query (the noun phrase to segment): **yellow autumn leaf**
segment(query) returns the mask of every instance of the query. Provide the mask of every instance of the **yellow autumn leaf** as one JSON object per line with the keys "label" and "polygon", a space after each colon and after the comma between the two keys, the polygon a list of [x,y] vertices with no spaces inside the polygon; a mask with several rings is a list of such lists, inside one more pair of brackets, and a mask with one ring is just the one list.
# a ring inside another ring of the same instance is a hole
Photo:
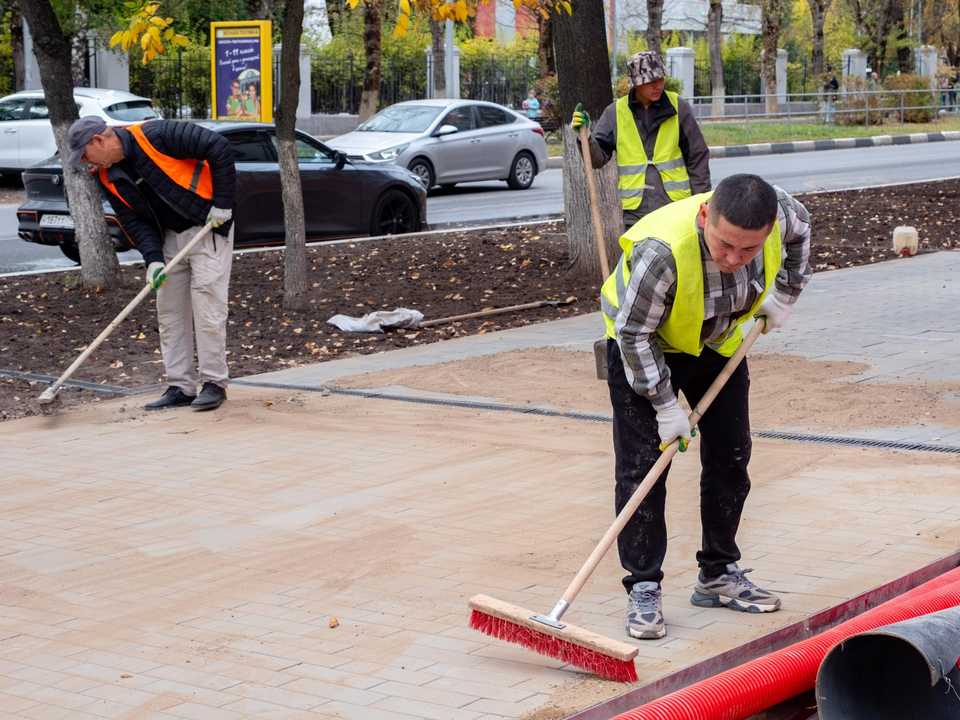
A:
{"label": "yellow autumn leaf", "polygon": [[549,20],[549,12],[542,7],[540,7],[539,10],[540,13],[543,18]]}
{"label": "yellow autumn leaf", "polygon": [[404,32],[409,28],[410,20],[408,15],[401,14],[398,18],[397,25],[402,28]]}
{"label": "yellow autumn leaf", "polygon": [[189,40],[185,36],[179,35],[175,35],[173,42],[178,45],[185,47],[189,44]]}
{"label": "yellow autumn leaf", "polygon": [[110,38],[110,46],[111,48],[115,46],[120,43],[123,37],[124,31],[118,31]]}
{"label": "yellow autumn leaf", "polygon": [[567,11],[568,15],[572,15],[572,9],[570,3],[565,0],[562,0],[562,4],[565,10]]}
{"label": "yellow autumn leaf", "polygon": [[157,26],[152,26],[147,29],[147,34],[157,39],[161,38],[160,37],[160,30]]}
{"label": "yellow autumn leaf", "polygon": [[150,47],[152,40],[152,36],[148,33],[143,35],[140,42],[141,47],[145,51]]}
{"label": "yellow autumn leaf", "polygon": [[167,17],[165,20],[166,24],[169,25],[173,23],[174,21],[175,20],[171,17]]}
{"label": "yellow autumn leaf", "polygon": [[465,0],[458,0],[456,3],[456,18],[461,22],[465,22],[467,18],[467,8]]}
{"label": "yellow autumn leaf", "polygon": [[411,9],[410,5],[409,0],[400,0],[400,7],[403,13],[407,15],[411,15]]}
{"label": "yellow autumn leaf", "polygon": [[513,0],[514,7],[515,9],[519,9],[520,8],[522,4],[522,0]]}
{"label": "yellow autumn leaf", "polygon": [[167,41],[171,41],[175,35],[175,31],[171,28],[169,28],[165,31],[164,36]]}
{"label": "yellow autumn leaf", "polygon": [[146,23],[142,20],[138,20],[131,28],[131,32],[136,36],[143,32],[146,27]]}
{"label": "yellow autumn leaf", "polygon": [[399,23],[394,29],[393,38],[399,38],[406,37],[407,32],[405,28],[404,29]]}
{"label": "yellow autumn leaf", "polygon": [[148,15],[153,16],[156,12],[159,7],[160,6],[156,4],[152,4],[147,6],[144,10]]}
{"label": "yellow autumn leaf", "polygon": [[359,2],[359,0],[348,0],[351,9],[356,9],[357,6]]}

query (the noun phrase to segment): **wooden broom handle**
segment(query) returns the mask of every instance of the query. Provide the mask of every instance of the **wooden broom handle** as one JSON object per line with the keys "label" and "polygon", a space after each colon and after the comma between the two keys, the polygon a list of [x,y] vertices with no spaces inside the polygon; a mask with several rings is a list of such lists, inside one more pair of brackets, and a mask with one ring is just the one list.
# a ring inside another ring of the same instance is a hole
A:
{"label": "wooden broom handle", "polygon": [[[648,473],[568,587],[561,599],[571,604],[629,520],[679,450],[679,438],[669,445]],[[698,422],[743,359],[756,339],[762,332],[766,323],[765,319],[759,317],[753,327],[730,358],[689,416],[691,428]]]}
{"label": "wooden broom handle", "polygon": [[603,275],[601,282],[605,282],[611,273],[606,252],[597,191],[589,144],[589,135],[585,126],[581,126],[578,131],[587,182],[593,222],[597,244],[601,270]]}
{"label": "wooden broom handle", "polygon": [[[135,297],[82,353],[60,377],[60,378],[43,393],[42,398],[49,398],[56,394],[62,386],[84,362],[146,296],[150,294],[152,288],[148,282]],[[193,247],[211,231],[214,226],[208,222],[169,262],[164,264],[164,271],[167,272],[179,263]]]}

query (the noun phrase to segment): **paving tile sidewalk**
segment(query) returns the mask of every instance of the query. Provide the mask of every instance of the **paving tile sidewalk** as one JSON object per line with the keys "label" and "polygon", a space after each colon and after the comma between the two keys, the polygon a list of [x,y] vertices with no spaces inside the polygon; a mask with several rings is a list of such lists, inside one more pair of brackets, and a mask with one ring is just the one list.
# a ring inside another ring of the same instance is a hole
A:
{"label": "paving tile sidewalk", "polygon": [[[5,718],[284,718],[390,720],[515,718],[549,704],[557,717],[624,689],[589,679],[567,686],[579,674],[559,663],[467,630],[468,596],[482,591],[539,611],[550,607],[611,517],[609,428],[599,423],[236,386],[220,412],[144,414],[122,399],[49,418],[33,418],[0,424],[0,714]],[[742,550],[757,579],[785,595],[785,611],[762,618],[689,605],[699,533],[696,457],[681,456],[673,471],[667,509],[671,540],[665,584],[668,637],[640,645],[639,674],[646,682],[920,567],[960,547],[960,468],[952,457],[757,441],[753,467],[754,489],[743,520]],[[816,276],[788,332],[763,338],[764,351],[855,355],[885,378],[914,378],[930,364],[918,344],[943,336],[956,353],[959,333],[936,328],[956,299],[960,253],[939,255]],[[450,360],[543,344],[589,350],[600,320],[590,317],[263,375],[274,382],[321,384],[339,375]],[[570,621],[620,637],[624,602],[616,558],[611,554],[578,600]],[[889,339],[890,355],[870,348],[879,332],[891,333],[894,317],[913,339]],[[957,359],[938,350],[936,372],[947,373]]]}

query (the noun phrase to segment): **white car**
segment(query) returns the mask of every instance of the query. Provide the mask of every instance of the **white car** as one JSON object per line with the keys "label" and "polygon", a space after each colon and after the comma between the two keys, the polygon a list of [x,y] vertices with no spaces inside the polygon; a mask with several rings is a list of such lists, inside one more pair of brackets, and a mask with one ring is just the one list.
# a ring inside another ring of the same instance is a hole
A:
{"label": "white car", "polygon": [[512,189],[525,189],[531,186],[536,175],[546,169],[548,156],[543,130],[539,124],[505,107],[493,103],[469,100],[436,99],[401,102],[385,108],[352,132],[328,141],[328,145],[352,158],[376,162],[391,162],[407,168],[417,175],[428,190],[435,185],[449,187],[462,182],[504,179]]}
{"label": "white car", "polygon": [[[49,111],[42,91],[22,91],[0,99],[0,174],[19,174],[22,170],[54,156],[57,151],[51,124],[48,117]],[[122,126],[159,117],[150,100],[127,92],[89,88],[74,88],[74,97],[80,117],[92,115],[101,116],[110,126]]]}

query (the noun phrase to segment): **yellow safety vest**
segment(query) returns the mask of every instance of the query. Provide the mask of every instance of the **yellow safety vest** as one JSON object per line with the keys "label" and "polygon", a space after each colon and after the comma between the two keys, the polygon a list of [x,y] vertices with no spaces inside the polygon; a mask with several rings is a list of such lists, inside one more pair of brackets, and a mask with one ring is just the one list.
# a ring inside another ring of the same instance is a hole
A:
{"label": "yellow safety vest", "polygon": [[[625,96],[616,101],[617,125],[617,158],[619,177],[618,188],[623,210],[634,210],[640,206],[645,188],[645,175],[649,164],[633,113],[629,107],[629,96]],[[672,202],[688,198],[693,194],[685,161],[679,146],[679,120],[678,97],[676,93],[665,91],[666,96],[677,113],[659,126],[654,149],[653,164],[660,175],[665,191]]]}
{"label": "yellow safety vest", "polygon": [[[707,192],[661,208],[642,219],[619,239],[624,252],[616,268],[601,288],[601,306],[606,326],[606,337],[616,339],[615,323],[630,280],[631,269],[630,264],[633,247],[648,238],[656,238],[670,247],[677,269],[676,295],[668,318],[658,332],[661,347],[666,352],[682,352],[699,357],[704,345],[701,336],[704,319],[704,291],[702,258],[696,218],[702,203],[708,201],[713,192]],[[742,340],[741,324],[753,317],[760,304],[773,287],[782,262],[779,220],[776,220],[763,248],[764,288],[749,311],[735,320],[724,336],[709,344],[712,349],[726,357],[732,356]]]}

